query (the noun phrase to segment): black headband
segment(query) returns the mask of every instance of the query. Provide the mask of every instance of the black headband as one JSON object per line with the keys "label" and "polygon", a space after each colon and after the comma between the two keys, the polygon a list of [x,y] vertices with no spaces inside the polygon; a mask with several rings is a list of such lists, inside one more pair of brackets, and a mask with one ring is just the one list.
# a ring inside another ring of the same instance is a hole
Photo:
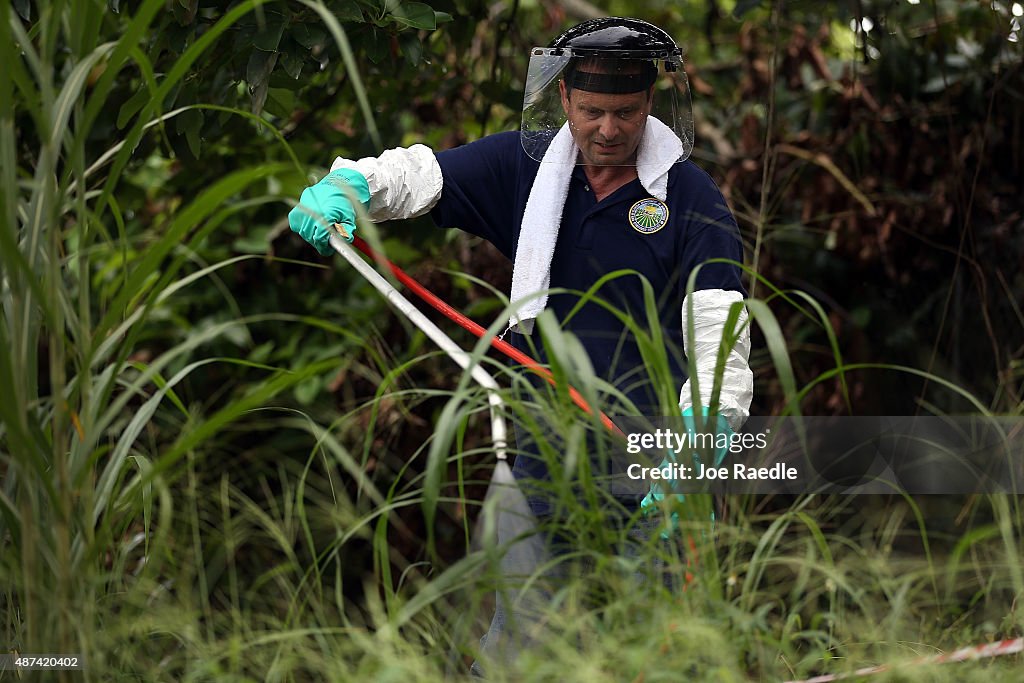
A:
{"label": "black headband", "polygon": [[575,89],[604,94],[630,94],[648,90],[654,83],[657,78],[657,67],[649,62],[644,62],[640,73],[608,73],[584,71],[569,67],[565,75],[565,81],[568,89]]}

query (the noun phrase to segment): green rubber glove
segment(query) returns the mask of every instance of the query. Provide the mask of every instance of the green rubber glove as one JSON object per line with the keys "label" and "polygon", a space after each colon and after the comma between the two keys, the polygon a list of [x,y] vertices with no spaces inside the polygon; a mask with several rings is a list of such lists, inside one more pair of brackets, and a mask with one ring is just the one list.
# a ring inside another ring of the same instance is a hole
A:
{"label": "green rubber glove", "polygon": [[[654,510],[667,494],[663,490],[661,482],[666,480],[656,480],[651,483],[649,492],[641,502],[641,509],[644,515],[648,514]],[[707,432],[716,434],[716,444],[720,440],[717,435],[725,434],[731,443],[734,432],[724,417],[720,414],[715,416],[714,424],[705,426]],[[685,427],[691,438],[698,433],[692,408],[688,408],[682,412]],[[668,529],[660,535],[667,540],[678,527],[678,512],[672,512]],[[667,472],[671,470],[671,464],[678,462],[676,453],[672,451],[662,462],[659,468]],[[728,446],[720,448],[716,448],[714,454],[714,465],[718,466],[723,460],[728,450]],[[694,451],[691,456],[694,462],[699,462],[700,454]],[[708,419],[709,411],[708,407],[702,407],[702,416]],[[678,501],[685,500],[685,494],[668,494],[675,496]],[[714,517],[712,512],[712,522]]]}
{"label": "green rubber glove", "polygon": [[366,178],[363,174],[353,169],[341,169],[331,172],[316,184],[305,189],[300,196],[299,204],[291,210],[288,216],[290,228],[325,256],[332,252],[329,242],[330,228],[334,223],[340,223],[349,234],[348,241],[352,241],[356,230],[355,209],[350,199],[350,192],[368,211],[370,194]]}

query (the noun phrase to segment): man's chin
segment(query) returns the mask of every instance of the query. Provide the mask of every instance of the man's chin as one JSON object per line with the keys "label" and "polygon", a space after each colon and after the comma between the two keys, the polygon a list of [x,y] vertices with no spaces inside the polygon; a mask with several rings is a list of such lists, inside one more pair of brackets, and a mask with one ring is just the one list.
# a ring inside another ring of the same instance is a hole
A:
{"label": "man's chin", "polygon": [[588,162],[595,165],[634,165],[636,156],[636,148],[634,145],[631,150],[625,142],[608,146],[603,146],[596,143],[591,143],[588,147]]}
{"label": "man's chin", "polygon": [[620,150],[609,151],[601,150],[596,150],[585,156],[584,160],[588,165],[606,166],[629,165],[631,162],[630,156],[625,154]]}

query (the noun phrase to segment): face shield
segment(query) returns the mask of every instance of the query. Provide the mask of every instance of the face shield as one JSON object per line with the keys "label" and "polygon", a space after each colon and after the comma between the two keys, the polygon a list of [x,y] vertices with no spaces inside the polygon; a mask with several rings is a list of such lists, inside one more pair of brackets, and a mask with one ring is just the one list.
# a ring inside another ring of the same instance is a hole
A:
{"label": "face shield", "polygon": [[596,51],[592,49],[575,50],[571,47],[538,48],[532,50],[525,88],[521,133],[522,147],[531,158],[543,162],[549,147],[559,131],[566,127],[579,149],[578,163],[594,165],[634,165],[636,160],[636,150],[654,118],[682,143],[682,152],[677,161],[681,162],[688,158],[693,148],[693,120],[689,88],[681,57],[674,55],[654,57],[648,55],[636,56],[625,50]]}

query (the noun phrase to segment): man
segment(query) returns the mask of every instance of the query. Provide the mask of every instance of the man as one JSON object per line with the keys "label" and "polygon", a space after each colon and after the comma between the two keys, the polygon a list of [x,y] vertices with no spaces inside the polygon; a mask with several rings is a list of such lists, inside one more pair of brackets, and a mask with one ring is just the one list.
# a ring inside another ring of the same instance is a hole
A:
{"label": "man", "polygon": [[[620,409],[660,415],[659,387],[650,382],[637,341],[615,313],[592,301],[580,305],[580,295],[609,273],[627,269],[643,275],[657,296],[658,323],[668,346],[673,383],[683,383],[678,405],[685,413],[710,407],[718,351],[730,306],[744,298],[739,268],[726,262],[700,265],[713,258],[742,261],[742,247],[734,219],[713,181],[687,158],[692,148],[692,121],[680,49],[666,32],[641,20],[612,18],[587,21],[559,36],[549,48],[532,50],[521,131],[492,135],[459,148],[435,153],[421,145],[355,161],[337,158],[328,177],[306,191],[290,216],[291,227],[324,254],[330,253],[326,225],[338,221],[355,231],[354,212],[348,198],[355,195],[375,222],[429,214],[439,227],[459,227],[488,240],[513,262],[511,341],[516,347],[542,349],[533,321],[547,308],[580,340],[598,377],[608,382],[631,404]],[[747,416],[753,388],[744,312],[739,339],[727,354],[718,405],[723,429],[739,429]],[[604,282],[597,295],[645,327],[647,323],[643,280],[633,273]],[[544,481],[549,474],[542,458],[519,456],[513,469],[519,481]],[[484,648],[493,652],[502,635],[506,606],[501,601]],[[553,513],[552,501],[534,487],[528,500],[533,513],[541,518]],[[699,393],[692,391],[679,350],[684,350],[697,370]],[[627,513],[640,503],[635,493],[622,501]],[[688,277],[697,269],[694,291],[687,295]],[[684,335],[692,309],[693,337]],[[549,289],[570,292],[547,295]]]}

